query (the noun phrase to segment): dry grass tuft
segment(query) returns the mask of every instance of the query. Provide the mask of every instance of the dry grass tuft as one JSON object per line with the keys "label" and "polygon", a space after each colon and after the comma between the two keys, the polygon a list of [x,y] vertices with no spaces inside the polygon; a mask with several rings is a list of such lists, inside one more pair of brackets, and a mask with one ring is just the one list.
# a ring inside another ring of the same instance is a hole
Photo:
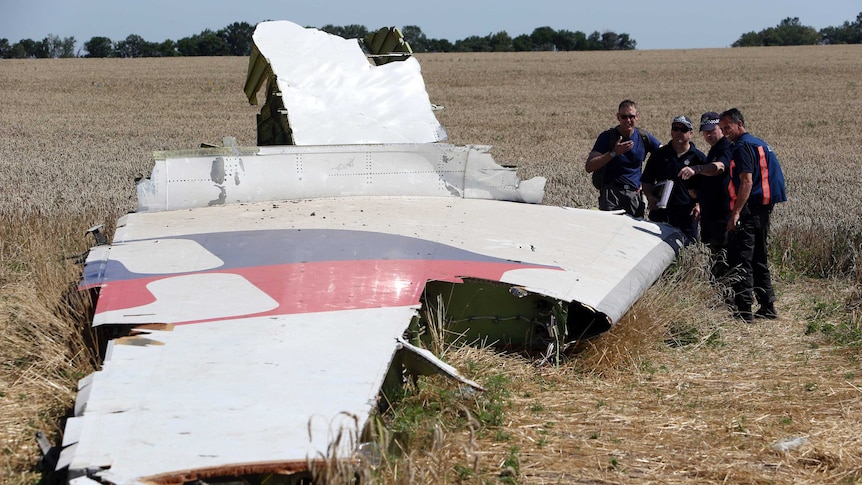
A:
{"label": "dry grass tuft", "polygon": [[[428,421],[416,427],[426,440],[410,441],[411,453],[396,462],[423,480],[402,482],[385,473],[383,483],[458,483],[485,483],[489,481],[516,483],[677,483],[701,482],[758,483],[848,483],[862,480],[862,439],[851,416],[862,401],[856,367],[840,352],[822,346],[822,339],[803,337],[802,322],[786,319],[749,325],[728,319],[720,309],[722,300],[691,271],[678,268],[650,290],[623,323],[588,346],[564,365],[535,367],[532,360],[469,347],[449,351],[448,359],[484,385],[503,383],[503,413],[498,423],[475,418],[488,406],[483,400],[501,399],[501,395],[455,400],[450,395],[461,395],[449,383],[432,379],[421,381],[416,393],[405,398],[402,409],[421,403]],[[675,311],[665,309],[671,295],[690,294],[691,308],[709,308],[684,337],[674,333],[674,326],[660,323],[671,320]],[[442,448],[432,442],[442,426],[448,446]],[[773,449],[797,441],[803,444],[780,452]],[[682,260],[700,258],[699,254],[682,255]],[[661,310],[668,318],[655,316]],[[797,295],[783,295],[791,301]],[[824,376],[822,369],[834,369]]]}
{"label": "dry grass tuft", "polygon": [[710,283],[708,252],[703,246],[684,247],[676,261],[666,273],[621,320],[614,330],[594,341],[587,342],[583,351],[574,357],[573,363],[584,371],[601,376],[609,373],[638,371],[649,364],[645,361],[651,353],[664,351],[666,347],[676,347],[708,345],[720,338],[720,328],[716,323],[725,317],[722,294],[727,290],[719,285]]}
{"label": "dry grass tuft", "polygon": [[[29,482],[27,470],[32,470],[40,457],[40,451],[34,438],[36,432],[43,431],[53,442],[58,443],[62,434],[62,422],[58,419],[66,415],[74,402],[77,381],[93,370],[91,356],[82,338],[82,319],[78,317],[85,312],[87,304],[76,291],[70,300],[61,295],[53,295],[49,301],[59,302],[53,309],[45,305],[45,289],[19,283],[3,285],[0,301],[3,311],[0,318],[0,384],[0,429],[4,430],[0,438],[3,454],[3,469],[0,478],[6,483],[14,483],[12,479],[17,475]],[[63,278],[73,278],[75,273],[70,271]]]}

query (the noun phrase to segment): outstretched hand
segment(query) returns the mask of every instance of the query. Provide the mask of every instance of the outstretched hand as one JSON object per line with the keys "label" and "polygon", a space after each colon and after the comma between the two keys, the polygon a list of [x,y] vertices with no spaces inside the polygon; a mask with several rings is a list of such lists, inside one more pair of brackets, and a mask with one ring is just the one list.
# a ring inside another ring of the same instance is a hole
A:
{"label": "outstretched hand", "polygon": [[631,150],[634,144],[633,140],[624,141],[621,135],[616,142],[613,151],[615,155],[620,155],[627,152]]}

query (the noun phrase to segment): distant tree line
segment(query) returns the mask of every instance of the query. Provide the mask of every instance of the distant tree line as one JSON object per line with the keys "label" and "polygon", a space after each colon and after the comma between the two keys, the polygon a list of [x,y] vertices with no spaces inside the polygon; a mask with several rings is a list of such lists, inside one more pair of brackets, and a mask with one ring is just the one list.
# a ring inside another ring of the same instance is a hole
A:
{"label": "distant tree line", "polygon": [[[41,40],[23,39],[13,44],[8,39],[0,38],[0,59],[60,58],[69,57],[163,57],[186,56],[247,56],[251,51],[253,26],[247,22],[235,22],[217,31],[208,30],[174,41],[169,39],[162,42],[149,42],[140,36],[133,34],[120,41],[113,41],[107,37],[94,37],[84,43],[84,52],[75,49],[76,41],[74,37],[61,37],[51,34]],[[505,31],[489,34],[483,37],[475,35],[453,42],[445,39],[429,39],[417,25],[407,25],[400,30],[414,52],[474,52],[628,50],[637,49],[637,42],[628,34],[609,31],[586,34],[580,31],[555,30],[550,27],[538,27],[529,35],[523,34],[513,38]],[[802,24],[797,17],[787,17],[774,27],[742,34],[732,47],[827,44],[862,44],[862,11],[854,22],[846,21],[840,26],[817,29]],[[325,25],[319,29],[349,39],[361,39],[370,33],[365,25]]]}
{"label": "distant tree line", "polygon": [[[637,42],[626,33],[618,34],[609,30],[603,33],[595,31],[588,36],[581,31],[557,30],[547,26],[534,29],[530,35],[523,34],[513,38],[505,31],[489,34],[483,37],[474,35],[457,41],[453,43],[445,39],[429,39],[418,26],[404,26],[400,31],[415,53],[434,52],[500,52],[523,51],[556,51],[615,50],[634,50]],[[329,32],[327,25],[320,29]]]}
{"label": "distant tree line", "polygon": [[846,21],[840,26],[823,28],[819,31],[812,27],[802,25],[798,17],[784,19],[777,26],[768,28],[757,32],[752,31],[744,34],[732,45],[733,47],[766,46],[808,45],[821,44],[862,44],[862,12],[860,12],[854,22]]}
{"label": "distant tree line", "polygon": [[75,46],[76,42],[73,36],[62,39],[55,35],[50,34],[40,41],[35,41],[31,39],[23,39],[17,43],[11,45],[7,38],[0,38],[0,58],[56,58],[75,57]]}
{"label": "distant tree line", "polygon": [[[146,57],[201,56],[246,56],[250,54],[254,26],[246,22],[237,22],[217,31],[208,30],[176,41],[168,39],[162,42],[150,42],[135,34],[130,35],[123,40],[115,41],[99,35],[83,43],[84,52],[75,50],[76,41],[74,37],[60,38],[52,33],[39,42],[27,38],[11,45],[8,39],[0,38],[0,58],[52,58],[85,57],[97,58],[116,57],[127,58]],[[404,26],[401,31],[414,52],[485,52],[575,50],[630,50],[636,48],[636,41],[627,34],[608,31],[601,33],[596,31],[589,35],[579,31],[555,30],[550,27],[538,27],[529,35],[524,34],[513,38],[503,31],[482,37],[472,36],[454,42],[444,39],[429,39],[418,26]],[[363,25],[348,25],[344,26],[326,25],[319,29],[346,38],[364,38],[370,31]]]}
{"label": "distant tree line", "polygon": [[52,34],[41,41],[24,39],[12,45],[6,38],[0,39],[0,58],[43,58],[92,57],[96,58],[113,57],[129,58],[138,57],[209,56],[246,56],[250,53],[254,26],[246,22],[237,22],[217,31],[205,30],[199,34],[177,40],[166,40],[160,43],[147,41],[140,36],[133,34],[120,41],[112,41],[109,37],[96,36],[83,43],[86,52],[75,51],[76,40],[73,36],[62,39]]}
{"label": "distant tree line", "polygon": [[[207,29],[200,33],[174,41],[169,39],[162,42],[150,42],[133,33],[123,40],[113,41],[108,37],[96,36],[83,43],[84,52],[75,49],[76,41],[74,37],[63,38],[50,34],[40,41],[25,38],[12,45],[7,38],[0,38],[0,58],[139,57],[210,56],[246,56],[250,53],[254,26],[246,22],[235,22],[217,31]],[[523,34],[513,38],[505,31],[480,36],[476,35],[452,42],[446,39],[428,38],[417,25],[408,25],[400,30],[415,53],[434,52],[476,52],[626,50],[636,49],[637,43],[628,33],[602,32],[595,31],[588,35],[581,31],[557,30],[547,26],[534,29],[530,35]],[[840,26],[827,27],[818,31],[812,27],[802,25],[798,17],[784,19],[777,26],[754,32],[744,33],[732,47],[757,46],[827,44],[862,44],[862,11],[853,22],[846,21]],[[364,38],[370,31],[363,25],[334,26],[330,24],[319,28],[324,31],[347,38]]]}

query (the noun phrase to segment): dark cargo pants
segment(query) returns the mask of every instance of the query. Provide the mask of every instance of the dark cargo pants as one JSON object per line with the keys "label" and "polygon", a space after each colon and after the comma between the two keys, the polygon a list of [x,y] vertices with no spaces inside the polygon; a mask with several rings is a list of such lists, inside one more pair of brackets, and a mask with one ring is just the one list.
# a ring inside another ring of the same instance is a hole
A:
{"label": "dark cargo pants", "polygon": [[709,249],[711,257],[711,265],[710,270],[713,277],[716,281],[725,282],[729,267],[727,259],[728,235],[726,228],[727,224],[727,218],[720,219],[702,219],[700,222],[700,239]]}
{"label": "dark cargo pants", "polygon": [[733,281],[734,298],[739,312],[750,312],[755,298],[762,305],[767,305],[775,301],[774,291],[771,282],[771,276],[768,266],[768,256],[767,239],[773,205],[757,205],[747,204],[741,213],[737,230],[729,233],[728,260]]}
{"label": "dark cargo pants", "polygon": [[606,184],[601,188],[599,196],[599,209],[604,211],[623,210],[628,214],[634,217],[643,217],[645,212],[645,204],[637,188],[631,187],[620,187]]}

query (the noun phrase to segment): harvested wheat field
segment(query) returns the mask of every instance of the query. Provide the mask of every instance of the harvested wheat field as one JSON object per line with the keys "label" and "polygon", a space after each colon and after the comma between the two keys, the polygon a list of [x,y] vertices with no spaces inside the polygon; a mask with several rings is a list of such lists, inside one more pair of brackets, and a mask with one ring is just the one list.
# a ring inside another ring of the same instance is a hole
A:
{"label": "harvested wheat field", "polygon": [[[641,125],[661,139],[669,139],[671,117],[682,113],[697,120],[702,112],[740,107],[749,130],[774,146],[785,170],[790,201],[776,208],[770,243],[780,319],[743,324],[728,317],[718,289],[708,283],[704,248],[685,248],[677,262],[611,332],[570,350],[560,365],[542,365],[534,358],[467,347],[439,346],[446,359],[489,389],[484,395],[465,394],[453,384],[431,377],[409,386],[398,408],[382,416],[378,443],[388,450],[379,461],[346,471],[382,483],[862,483],[862,219],[862,179],[858,177],[862,147],[862,45],[664,51],[431,54],[418,56],[432,102],[446,107],[437,114],[454,144],[491,144],[498,163],[519,165],[521,177],[548,176],[545,204],[593,207],[597,197],[582,166],[597,134],[614,124],[617,104],[628,97],[640,103]],[[79,277],[74,258],[90,246],[84,231],[101,222],[112,232],[116,218],[135,208],[134,179],[150,171],[153,151],[191,148],[234,135],[241,145],[255,145],[255,107],[247,105],[243,92],[247,58],[172,58],[162,59],[0,60],[0,407],[0,483],[21,485],[56,479],[38,472],[39,450],[33,434],[41,429],[56,444],[74,399],[77,380],[97,368],[85,321],[89,303],[69,292]],[[330,469],[328,483],[350,482]],[[694,140],[704,150],[708,147],[696,133]]]}

